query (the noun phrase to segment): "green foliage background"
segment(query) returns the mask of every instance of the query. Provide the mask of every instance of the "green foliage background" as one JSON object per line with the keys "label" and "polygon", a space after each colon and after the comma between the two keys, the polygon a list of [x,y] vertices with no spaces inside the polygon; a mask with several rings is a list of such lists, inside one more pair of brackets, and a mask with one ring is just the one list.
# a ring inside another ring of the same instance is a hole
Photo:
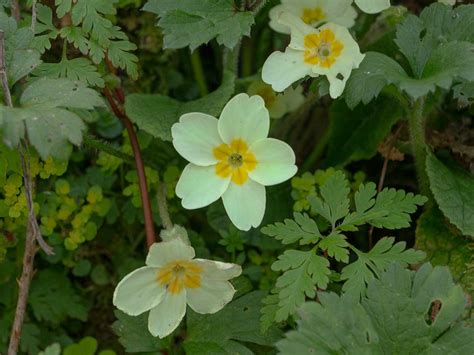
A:
{"label": "green foliage background", "polygon": [[[218,116],[228,99],[260,79],[260,69],[271,51],[284,48],[289,39],[268,28],[268,10],[279,1],[183,0],[76,0],[21,1],[21,21],[13,20],[9,1],[0,0],[0,27],[5,33],[7,70],[15,108],[0,105],[0,354],[7,348],[17,299],[28,213],[18,145],[28,137],[30,172],[34,179],[34,207],[43,237],[54,249],[54,256],[38,253],[19,350],[28,354],[118,354],[122,352],[212,354],[304,353],[309,349],[319,349],[322,354],[358,349],[362,353],[441,353],[456,345],[458,354],[467,354],[474,348],[470,299],[474,293],[474,124],[473,120],[474,40],[474,4],[451,7],[426,1],[397,1],[408,8],[394,7],[379,16],[360,15],[352,31],[366,57],[359,68],[353,71],[343,96],[332,102],[327,95],[327,82],[320,79],[302,81],[306,102],[282,119],[272,120],[271,136],[285,141],[294,148],[300,170],[290,182],[268,189],[267,208],[262,228],[243,233],[232,226],[220,201],[203,210],[185,211],[173,192],[185,162],[171,146],[171,127],[184,112],[198,111]],[[160,183],[165,183],[169,212],[174,223],[185,226],[198,256],[242,264],[244,274],[232,282],[238,291],[233,302],[215,315],[200,315],[188,310],[187,319],[168,339],[153,338],[146,329],[146,315],[130,317],[112,307],[113,288],[123,276],[143,264],[146,250],[143,214],[131,143],[120,120],[114,115],[103,96],[106,90],[123,99],[123,111],[135,125],[144,159],[155,227],[162,228],[156,198]],[[36,29],[30,29],[33,2],[37,11]],[[424,122],[422,138],[414,133],[421,118]],[[406,266],[430,261],[415,272]],[[438,301],[442,302],[441,311],[432,311]],[[376,189],[382,175],[384,188]],[[389,335],[394,334],[395,344],[390,344]]]}

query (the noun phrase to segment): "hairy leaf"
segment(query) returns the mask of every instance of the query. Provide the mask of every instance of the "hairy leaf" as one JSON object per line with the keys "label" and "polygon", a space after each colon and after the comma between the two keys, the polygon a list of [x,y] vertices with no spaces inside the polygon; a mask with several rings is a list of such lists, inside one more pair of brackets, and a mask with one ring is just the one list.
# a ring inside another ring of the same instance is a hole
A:
{"label": "hairy leaf", "polygon": [[149,0],[143,10],[152,12],[158,15],[160,19],[157,24],[163,28],[164,36],[164,45],[168,48],[182,48],[188,46],[193,50],[202,44],[206,43],[216,37],[218,43],[230,48],[235,47],[241,37],[250,35],[250,29],[254,21],[253,16],[251,12],[241,11],[233,5],[233,1],[223,0],[203,0],[199,1],[191,0],[182,0],[178,2],[173,0]]}
{"label": "hairy leaf", "polygon": [[261,291],[256,291],[247,294],[233,301],[220,311],[214,314],[206,315],[199,314],[189,311],[187,318],[188,333],[184,345],[187,354],[210,354],[214,353],[225,354],[253,354],[243,343],[251,343],[266,346],[271,346],[281,335],[280,331],[276,328],[271,328],[264,335],[260,329],[259,317],[261,302],[266,293]]}
{"label": "hairy leaf", "polygon": [[216,91],[200,99],[188,102],[181,102],[163,95],[134,94],[127,96],[125,107],[127,113],[132,121],[137,124],[139,128],[156,137],[167,141],[171,141],[171,126],[176,122],[182,114],[190,112],[203,112],[217,117],[233,93],[235,77],[230,72],[226,72],[224,76],[222,84]]}
{"label": "hairy leaf", "polygon": [[375,276],[386,270],[389,264],[396,262],[406,265],[421,261],[426,256],[423,252],[410,249],[405,250],[406,242],[399,242],[394,244],[395,238],[391,237],[384,237],[378,241],[374,247],[369,252],[364,253],[355,249],[357,254],[358,260],[343,268],[341,276],[341,280],[347,280],[343,286],[343,291],[353,297],[358,298],[364,294],[366,286]]}
{"label": "hairy leaf", "polygon": [[[446,267],[433,267],[429,264],[424,264],[416,273],[405,269],[399,264],[393,264],[378,278],[369,283],[367,294],[362,301],[362,305],[346,295],[341,296],[331,293],[319,295],[320,303],[308,302],[301,308],[298,329],[287,334],[285,339],[276,344],[282,354],[304,354],[308,353],[323,354],[345,353],[368,354],[470,354],[474,345],[474,330],[460,320],[466,303],[461,287],[455,285]],[[436,314],[431,307],[435,301],[441,306]]]}
{"label": "hairy leaf", "polygon": [[305,214],[295,213],[294,216],[294,220],[289,219],[285,219],[284,223],[277,222],[273,225],[264,226],[261,230],[262,233],[276,238],[277,240],[281,240],[283,244],[290,244],[299,241],[301,245],[315,243],[320,239],[321,235],[315,221]]}
{"label": "hairy leaf", "polygon": [[454,225],[460,229],[462,233],[474,237],[474,178],[473,176],[457,167],[448,167],[440,161],[433,155],[429,154],[426,161],[426,167],[430,182],[430,186],[434,196],[441,210],[449,219]]}

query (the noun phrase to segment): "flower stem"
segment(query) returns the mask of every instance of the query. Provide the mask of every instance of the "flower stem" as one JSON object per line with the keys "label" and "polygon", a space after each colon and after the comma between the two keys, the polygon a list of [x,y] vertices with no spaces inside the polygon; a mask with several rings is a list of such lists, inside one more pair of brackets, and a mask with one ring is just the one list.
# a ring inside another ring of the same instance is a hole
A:
{"label": "flower stem", "polygon": [[198,85],[201,96],[205,96],[209,93],[208,90],[206,82],[201,58],[199,53],[199,49],[195,49],[191,54],[191,61],[192,67],[196,81]]}
{"label": "flower stem", "polygon": [[430,197],[431,195],[429,185],[429,180],[425,169],[427,152],[427,148],[425,136],[425,124],[426,120],[423,114],[424,108],[424,98],[420,98],[414,102],[408,115],[410,137],[415,164],[415,167],[419,185],[420,192],[426,196]]}

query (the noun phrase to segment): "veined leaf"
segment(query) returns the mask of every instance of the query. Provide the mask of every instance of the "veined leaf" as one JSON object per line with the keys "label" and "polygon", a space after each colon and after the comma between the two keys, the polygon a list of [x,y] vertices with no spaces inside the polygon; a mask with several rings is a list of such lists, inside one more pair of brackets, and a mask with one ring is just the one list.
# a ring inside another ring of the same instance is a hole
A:
{"label": "veined leaf", "polygon": [[158,15],[160,19],[157,24],[163,28],[164,36],[164,45],[168,48],[182,48],[188,46],[193,50],[202,44],[206,43],[216,37],[218,43],[230,48],[235,47],[241,37],[250,35],[250,29],[254,21],[252,12],[241,11],[233,6],[233,2],[226,0],[182,0],[178,2],[173,0],[149,0],[146,4],[143,9],[154,13]]}
{"label": "veined leaf", "polygon": [[305,214],[295,213],[293,218],[296,220],[285,219],[284,223],[277,223],[263,227],[261,230],[262,233],[276,238],[277,240],[281,240],[283,244],[290,244],[299,241],[301,245],[315,243],[320,239],[321,235],[315,221]]}

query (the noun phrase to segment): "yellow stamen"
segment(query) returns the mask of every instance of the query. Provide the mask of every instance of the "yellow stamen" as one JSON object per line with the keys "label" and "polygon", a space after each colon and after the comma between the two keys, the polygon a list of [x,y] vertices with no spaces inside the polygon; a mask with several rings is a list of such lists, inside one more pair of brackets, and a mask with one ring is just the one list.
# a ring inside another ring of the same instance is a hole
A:
{"label": "yellow stamen", "polygon": [[219,161],[215,167],[215,171],[217,175],[223,178],[227,178],[231,175],[231,180],[238,185],[243,185],[248,179],[248,173],[253,170],[254,170],[257,165],[257,161],[255,155],[250,151],[249,151],[247,143],[241,139],[234,139],[229,145],[225,144],[221,144],[213,149],[214,157]]}
{"label": "yellow stamen", "polygon": [[330,68],[341,54],[345,46],[341,42],[337,40],[333,32],[329,29],[324,29],[318,34],[309,34],[304,37],[304,43],[305,49],[304,56],[304,60],[307,64],[318,65],[324,68]]}
{"label": "yellow stamen", "polygon": [[167,287],[167,291],[173,294],[178,294],[185,288],[199,288],[201,285],[201,274],[203,270],[199,265],[191,261],[186,261],[178,260],[169,263],[159,270],[156,279],[158,283]]}
{"label": "yellow stamen", "polygon": [[315,7],[317,8],[305,8],[302,13],[301,18],[305,23],[311,25],[316,22],[318,22],[324,19],[325,18],[325,14],[324,13],[320,7]]}

